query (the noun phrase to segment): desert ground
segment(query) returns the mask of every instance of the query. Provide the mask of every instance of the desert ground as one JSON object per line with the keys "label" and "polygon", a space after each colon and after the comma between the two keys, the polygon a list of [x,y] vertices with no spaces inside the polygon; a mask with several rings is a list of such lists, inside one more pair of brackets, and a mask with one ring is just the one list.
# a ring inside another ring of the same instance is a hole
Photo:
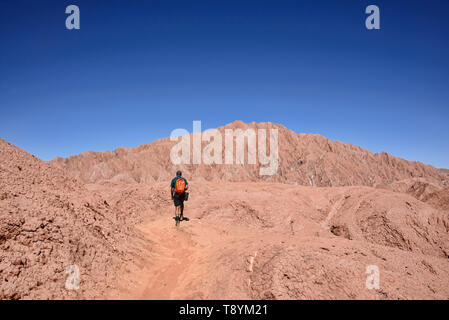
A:
{"label": "desert ground", "polygon": [[[173,142],[166,138],[133,149],[121,148],[114,151],[88,152],[65,159],[59,158],[45,162],[0,139],[0,299],[449,299],[449,171],[394,157],[386,153],[375,154],[347,143],[332,141],[318,135],[298,134],[273,123],[249,124],[237,121],[220,129],[279,128],[279,170],[274,177],[258,177],[259,165],[171,165],[169,154]],[[178,168],[189,181],[190,196],[185,205],[185,220],[176,228],[169,184]],[[67,266],[78,265],[80,272],[79,290],[66,290]],[[367,266],[377,266],[380,275],[379,288],[366,288]]]}

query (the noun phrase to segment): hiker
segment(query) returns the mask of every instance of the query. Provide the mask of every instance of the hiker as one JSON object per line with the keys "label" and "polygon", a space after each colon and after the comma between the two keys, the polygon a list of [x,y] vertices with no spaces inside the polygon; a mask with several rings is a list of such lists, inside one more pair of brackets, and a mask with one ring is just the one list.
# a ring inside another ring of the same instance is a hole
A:
{"label": "hiker", "polygon": [[188,183],[186,179],[182,177],[182,172],[178,170],[176,173],[176,177],[172,179],[171,184],[171,196],[174,201],[175,209],[175,219],[182,221],[183,219],[184,202],[187,189],[188,191]]}

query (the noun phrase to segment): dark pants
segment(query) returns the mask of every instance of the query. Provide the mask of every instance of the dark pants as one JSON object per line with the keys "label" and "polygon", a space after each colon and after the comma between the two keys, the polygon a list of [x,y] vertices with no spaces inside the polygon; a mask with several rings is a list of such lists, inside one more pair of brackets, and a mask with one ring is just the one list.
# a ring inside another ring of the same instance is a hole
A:
{"label": "dark pants", "polygon": [[185,193],[179,194],[175,192],[173,198],[175,207],[181,206],[181,209],[183,209],[183,206],[185,198]]}

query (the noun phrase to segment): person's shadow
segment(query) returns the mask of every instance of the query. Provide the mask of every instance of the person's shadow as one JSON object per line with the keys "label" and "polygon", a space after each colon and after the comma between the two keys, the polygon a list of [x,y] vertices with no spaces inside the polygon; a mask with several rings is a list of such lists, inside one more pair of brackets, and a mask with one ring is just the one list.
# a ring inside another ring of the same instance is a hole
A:
{"label": "person's shadow", "polygon": [[[187,222],[191,220],[187,217],[183,217],[183,220],[180,222],[187,221]],[[174,217],[171,218],[176,221],[176,216]]]}

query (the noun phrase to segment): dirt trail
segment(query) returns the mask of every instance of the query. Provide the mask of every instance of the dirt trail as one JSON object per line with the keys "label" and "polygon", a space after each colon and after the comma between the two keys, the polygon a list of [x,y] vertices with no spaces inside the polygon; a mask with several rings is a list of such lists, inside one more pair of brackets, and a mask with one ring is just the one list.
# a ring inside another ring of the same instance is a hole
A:
{"label": "dirt trail", "polygon": [[[158,300],[171,299],[206,299],[210,298],[221,299],[226,298],[249,299],[247,287],[234,288],[236,283],[247,284],[247,256],[255,252],[248,238],[259,239],[253,235],[255,231],[245,230],[237,226],[232,226],[228,224],[220,224],[219,220],[207,220],[193,217],[186,221],[182,221],[179,227],[175,226],[174,220],[168,214],[140,225],[136,228],[152,243],[149,260],[137,270],[126,272],[125,277],[122,281],[126,283],[120,290],[118,295],[111,298],[130,299],[154,299]],[[228,274],[230,269],[238,272],[235,282],[232,281],[233,275]],[[241,245],[247,242],[247,246]]]}
{"label": "dirt trail", "polygon": [[188,274],[187,273],[193,261],[194,244],[192,240],[192,236],[182,227],[175,227],[174,224],[170,224],[166,217],[139,227],[148,238],[158,243],[153,249],[154,251],[151,263],[153,272],[147,273],[147,278],[143,281],[145,288],[139,299],[172,299],[176,288]]}
{"label": "dirt trail", "polygon": [[193,219],[189,221],[182,221],[180,226],[176,228],[174,220],[167,216],[163,216],[155,220],[140,225],[136,228],[142,232],[147,239],[153,243],[149,260],[146,265],[136,272],[130,275],[134,279],[130,280],[138,285],[126,288],[127,293],[124,298],[122,293],[121,298],[134,299],[156,299],[160,300],[169,299],[175,299],[188,297],[189,288],[188,284],[196,277],[202,277],[201,273],[203,269],[199,266],[201,261],[207,260],[208,250],[203,249],[208,246],[204,244],[211,232],[198,232],[198,228],[204,230],[201,222],[197,219]]}
{"label": "dirt trail", "polygon": [[[173,207],[170,201],[161,201],[157,190],[162,190],[165,185],[132,186],[118,193],[114,185],[104,195],[108,201],[124,210],[135,208],[143,209],[137,228],[149,244],[147,248],[148,254],[142,263],[131,262],[131,267],[124,270],[118,294],[111,298],[128,299],[390,299],[409,299],[448,298],[449,261],[442,254],[447,242],[446,219],[443,213],[407,195],[367,187],[335,188],[313,188],[275,184],[250,184],[236,183],[224,185],[220,190],[215,190],[206,182],[191,182],[196,192],[187,205],[186,214],[189,219],[176,228],[173,218]],[[366,289],[366,268],[369,264],[379,266],[383,286],[378,291]],[[415,231],[423,229],[427,238],[422,238]],[[270,190],[271,196],[267,196],[266,190]]]}

